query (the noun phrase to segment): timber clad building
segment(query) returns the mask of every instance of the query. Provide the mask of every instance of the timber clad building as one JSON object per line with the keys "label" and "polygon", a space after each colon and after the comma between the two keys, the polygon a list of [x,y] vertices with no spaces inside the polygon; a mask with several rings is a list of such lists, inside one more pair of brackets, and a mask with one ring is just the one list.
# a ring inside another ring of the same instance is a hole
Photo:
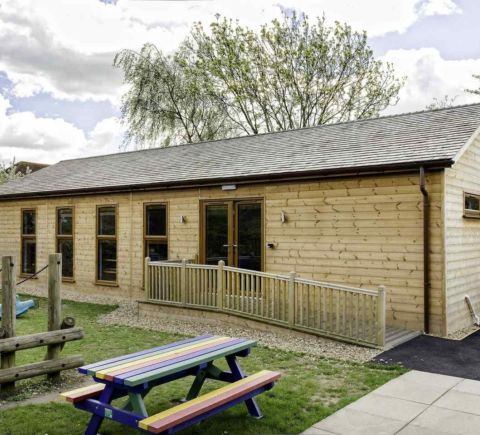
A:
{"label": "timber clad building", "polygon": [[[20,274],[29,274],[46,264],[49,253],[63,252],[64,287],[79,292],[112,294],[142,299],[144,257],[173,260],[185,259],[211,264],[224,260],[228,265],[283,274],[295,270],[301,277],[370,288],[387,287],[387,324],[423,331],[425,307],[430,331],[442,336],[472,323],[464,298],[468,294],[477,308],[480,302],[480,105],[471,105],[248,137],[64,161],[0,186],[0,255],[15,255],[20,261]],[[47,286],[44,273],[33,285]]]}

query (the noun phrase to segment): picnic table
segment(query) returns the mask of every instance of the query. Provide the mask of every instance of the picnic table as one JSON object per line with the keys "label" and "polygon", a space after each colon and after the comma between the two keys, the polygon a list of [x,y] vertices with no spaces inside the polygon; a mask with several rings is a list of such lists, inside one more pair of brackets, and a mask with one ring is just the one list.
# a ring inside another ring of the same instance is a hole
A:
{"label": "picnic table", "polygon": [[[95,384],[64,393],[61,396],[76,407],[92,414],[85,433],[89,435],[96,435],[105,417],[148,433],[173,433],[197,423],[230,407],[242,402],[246,404],[249,414],[256,418],[261,418],[262,414],[254,398],[257,395],[272,388],[276,380],[280,377],[279,373],[264,370],[249,376],[243,372],[237,358],[248,356],[256,342],[248,339],[204,335],[91,364],[78,369],[80,373],[92,376]],[[155,387],[187,376],[194,376],[193,384],[186,395],[184,403],[151,416],[147,414],[144,397]],[[199,397],[200,391],[206,379],[213,379],[227,382],[226,386]],[[214,361],[225,358],[230,371],[223,371],[214,364]],[[110,402],[121,397],[128,398],[122,407],[113,406]]]}

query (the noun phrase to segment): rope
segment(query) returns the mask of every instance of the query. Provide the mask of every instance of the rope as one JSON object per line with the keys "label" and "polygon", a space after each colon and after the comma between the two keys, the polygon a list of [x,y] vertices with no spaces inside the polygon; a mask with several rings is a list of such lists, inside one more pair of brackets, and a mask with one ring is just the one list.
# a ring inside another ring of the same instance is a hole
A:
{"label": "rope", "polygon": [[18,285],[19,285],[33,278],[39,274],[43,271],[48,268],[48,264],[33,274],[15,284]]}

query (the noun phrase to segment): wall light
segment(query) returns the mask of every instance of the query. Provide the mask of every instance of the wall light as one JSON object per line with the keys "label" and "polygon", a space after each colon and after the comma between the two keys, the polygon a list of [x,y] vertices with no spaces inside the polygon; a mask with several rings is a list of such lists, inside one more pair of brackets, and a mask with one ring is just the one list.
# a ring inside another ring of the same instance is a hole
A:
{"label": "wall light", "polygon": [[183,215],[181,215],[179,219],[179,223],[183,224],[184,223],[186,222],[186,217]]}
{"label": "wall light", "polygon": [[282,209],[280,219],[281,219],[281,223],[283,223],[287,222],[288,218],[286,213]]}
{"label": "wall light", "polygon": [[236,190],[237,188],[238,187],[234,184],[228,184],[226,185],[222,185],[222,189],[223,191],[227,191]]}

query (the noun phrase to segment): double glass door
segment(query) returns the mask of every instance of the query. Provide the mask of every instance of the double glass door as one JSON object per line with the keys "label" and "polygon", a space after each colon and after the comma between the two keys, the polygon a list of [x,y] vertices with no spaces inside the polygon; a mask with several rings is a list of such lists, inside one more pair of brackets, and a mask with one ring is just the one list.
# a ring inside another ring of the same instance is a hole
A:
{"label": "double glass door", "polygon": [[263,202],[259,200],[242,200],[240,201],[215,201],[203,203],[203,241],[202,245],[203,255],[203,262],[207,264],[216,264],[222,259],[226,265],[258,271],[262,271],[263,257]]}

